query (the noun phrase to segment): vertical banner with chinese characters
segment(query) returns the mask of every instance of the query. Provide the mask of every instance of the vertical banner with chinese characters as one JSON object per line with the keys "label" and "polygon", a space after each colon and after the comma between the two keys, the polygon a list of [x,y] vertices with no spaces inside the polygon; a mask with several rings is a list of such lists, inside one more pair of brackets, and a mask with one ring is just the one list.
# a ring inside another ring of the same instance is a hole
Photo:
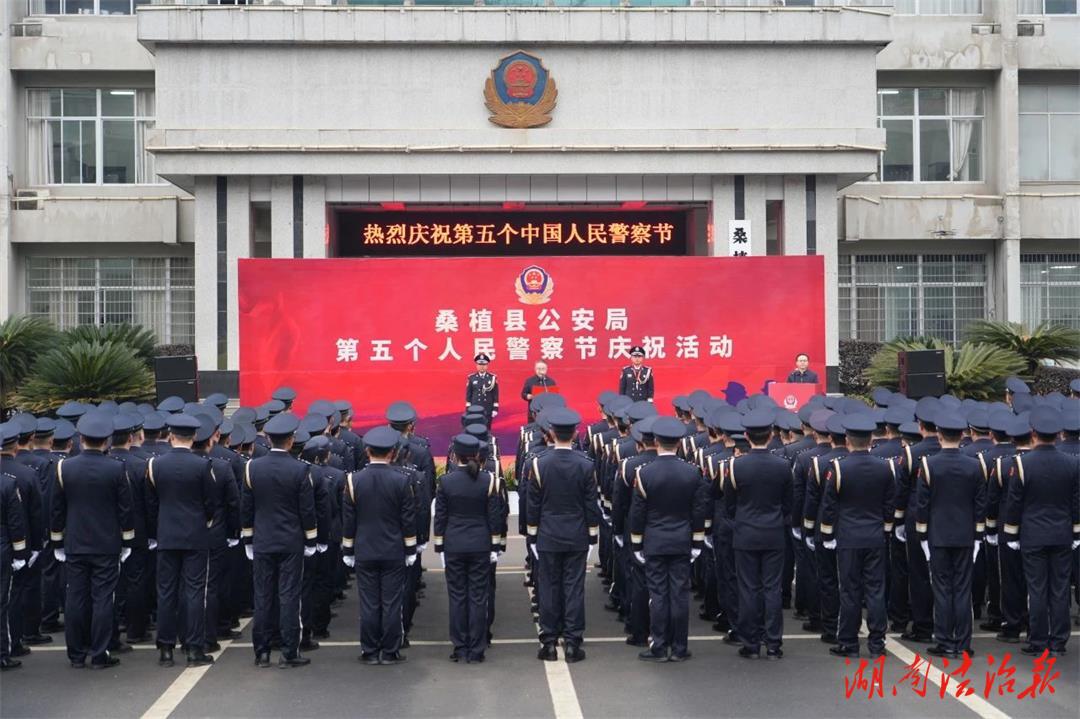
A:
{"label": "vertical banner with chinese characters", "polygon": [[751,225],[750,220],[742,219],[744,220],[729,220],[729,232],[728,243],[729,247],[728,256],[733,257],[743,257],[751,255],[751,244],[750,239]]}
{"label": "vertical banner with chinese characters", "polygon": [[493,358],[489,368],[499,379],[500,412],[493,426],[509,452],[527,407],[519,392],[541,358],[568,401],[592,422],[598,392],[616,389],[631,346],[642,345],[655,375],[657,407],[669,414],[671,398],[702,387],[732,403],[786,377],[798,352],[824,357],[824,304],[823,261],[820,256],[776,256],[734,260],[712,257],[571,257],[425,259],[241,259],[239,275],[241,403],[249,406],[266,401],[274,387],[287,384],[298,391],[298,412],[316,398],[349,399],[356,410],[356,427],[361,431],[381,420],[386,406],[397,399],[413,402],[422,417],[419,431],[432,439],[434,453],[442,454],[465,406],[466,376],[474,370],[473,356],[482,351]]}

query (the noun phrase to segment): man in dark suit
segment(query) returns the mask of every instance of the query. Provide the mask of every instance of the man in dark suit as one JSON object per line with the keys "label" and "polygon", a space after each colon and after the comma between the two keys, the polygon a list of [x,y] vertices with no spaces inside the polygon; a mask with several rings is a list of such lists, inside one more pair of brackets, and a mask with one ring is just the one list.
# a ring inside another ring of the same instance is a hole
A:
{"label": "man in dark suit", "polygon": [[818,376],[815,372],[809,369],[809,357],[806,353],[801,353],[796,356],[796,367],[788,376],[786,380],[789,383],[795,383],[818,384],[819,381]]}

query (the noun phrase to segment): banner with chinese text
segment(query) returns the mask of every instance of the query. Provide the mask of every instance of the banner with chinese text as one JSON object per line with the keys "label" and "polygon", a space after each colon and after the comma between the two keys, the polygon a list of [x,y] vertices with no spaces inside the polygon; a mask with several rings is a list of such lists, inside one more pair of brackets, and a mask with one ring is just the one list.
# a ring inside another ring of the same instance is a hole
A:
{"label": "banner with chinese text", "polygon": [[671,413],[671,398],[702,387],[732,403],[786,377],[798,352],[808,352],[813,365],[821,367],[824,354],[823,259],[819,257],[585,257],[417,259],[241,259],[239,277],[241,404],[265,403],[274,387],[287,384],[299,392],[295,410],[302,414],[314,398],[349,399],[354,405],[358,433],[380,421],[388,403],[410,400],[421,415],[418,431],[432,439],[433,453],[442,455],[464,409],[466,376],[474,371],[473,356],[482,351],[493,357],[489,370],[498,376],[501,410],[493,425],[505,453],[512,452],[518,427],[525,421],[526,404],[519,394],[536,361],[544,358],[564,397],[590,421],[596,419],[595,398],[602,389],[616,389],[631,346],[643,345],[655,377],[657,405],[663,413]]}

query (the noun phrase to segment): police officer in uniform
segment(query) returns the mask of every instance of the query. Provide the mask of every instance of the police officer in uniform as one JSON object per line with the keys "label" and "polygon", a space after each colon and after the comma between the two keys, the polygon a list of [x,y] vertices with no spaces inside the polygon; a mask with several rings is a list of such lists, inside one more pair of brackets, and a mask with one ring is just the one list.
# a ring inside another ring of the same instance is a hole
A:
{"label": "police officer in uniform", "polygon": [[386,426],[373,428],[363,438],[369,461],[363,470],[347,475],[343,503],[343,561],[347,566],[355,568],[360,602],[361,632],[361,662],[368,664],[398,664],[407,660],[400,652],[403,639],[402,612],[407,570],[415,563],[417,542],[414,493],[409,477],[391,465],[401,437],[399,432]]}
{"label": "police officer in uniform", "polygon": [[490,358],[486,353],[479,353],[474,358],[477,371],[468,375],[465,398],[466,409],[471,405],[482,406],[488,422],[498,414],[499,406],[499,389],[496,375],[487,371]]}
{"label": "police officer in uniform", "polygon": [[213,663],[213,658],[205,653],[206,638],[204,609],[209,559],[210,526],[217,510],[217,486],[211,463],[193,453],[191,448],[200,425],[198,418],[178,412],[167,419],[172,447],[168,452],[153,458],[147,463],[149,533],[157,552],[158,630],[159,666],[173,666],[173,650],[177,641],[181,607],[183,611],[183,635],[181,644],[186,653],[188,667]]}
{"label": "police officer in uniform", "polygon": [[[29,556],[27,533],[24,520],[25,514],[21,496],[14,478],[5,471],[0,468],[0,532],[0,672],[21,667],[21,661],[10,656],[10,633],[9,629],[10,587],[13,571],[22,571]],[[0,424],[0,443],[4,442],[9,431],[14,438],[18,430],[5,424]]]}
{"label": "police officer in uniform", "polygon": [[[23,568],[13,574],[10,588],[8,621],[7,628],[10,632],[10,655],[17,658],[29,654],[31,650],[24,641],[24,628],[27,603],[35,598],[30,582],[39,578],[33,570],[42,549],[44,536],[43,504],[40,489],[40,472],[45,472],[44,461],[24,450],[22,454],[17,454],[17,444],[33,435],[36,420],[30,415],[18,415],[7,423],[0,451],[0,470],[14,479],[22,501],[23,521],[29,544],[30,556]],[[31,458],[34,462],[19,461]]]}
{"label": "police officer in uniform", "polygon": [[885,588],[888,561],[886,541],[893,528],[893,499],[895,488],[895,467],[892,460],[871,455],[869,448],[876,422],[864,412],[843,417],[849,455],[832,460],[832,472],[823,498],[821,533],[824,549],[836,549],[840,592],[840,615],[837,634],[837,644],[828,650],[836,656],[859,656],[859,635],[864,600],[867,608],[869,634],[868,649],[873,657],[883,656],[887,618]]}
{"label": "police officer in uniform", "polygon": [[125,618],[128,643],[148,641],[149,605],[148,567],[151,557],[148,547],[147,460],[132,451],[131,446],[136,427],[141,425],[141,415],[122,412],[113,418],[114,428],[109,455],[124,463],[132,498],[132,519],[135,532],[131,555],[122,567],[115,605],[117,617],[110,651],[130,649],[121,644],[119,637],[120,615]]}
{"label": "police officer in uniform", "polygon": [[646,465],[657,457],[656,439],[652,432],[657,416],[648,416],[631,425],[631,434],[637,445],[637,453],[621,461],[613,490],[612,529],[617,561],[621,563],[625,580],[620,603],[625,630],[628,635],[626,643],[632,646],[644,647],[648,645],[649,619],[649,598],[644,565],[633,560],[631,553],[630,511],[634,495],[638,469]]}
{"label": "police officer in uniform", "polygon": [[1029,644],[1022,649],[1023,653],[1037,656],[1048,650],[1053,655],[1065,655],[1069,632],[1069,592],[1071,555],[1080,545],[1080,499],[1078,493],[1080,466],[1075,456],[1065,454],[1054,447],[1054,441],[1062,427],[1062,418],[1056,409],[1038,406],[1029,416],[1036,442],[1030,452],[1016,459],[1018,481],[1010,485],[1009,511],[1005,519],[1004,531],[1011,549],[1021,551],[1029,598]]}
{"label": "police officer in uniform", "polygon": [[691,562],[697,559],[704,547],[708,487],[697,467],[678,458],[676,452],[679,442],[685,433],[685,426],[675,418],[665,417],[654,420],[652,431],[658,445],[656,458],[635,470],[636,480],[629,520],[634,561],[644,565],[649,597],[651,643],[649,647],[638,655],[644,661],[685,661],[692,656],[688,648],[689,600]]}
{"label": "police officer in uniform", "polygon": [[51,494],[50,540],[57,560],[65,563],[66,582],[65,631],[68,658],[74,668],[84,668],[89,656],[92,668],[108,668],[120,662],[107,651],[113,627],[113,597],[118,581],[120,564],[128,558],[135,535],[131,512],[131,496],[124,464],[105,455],[106,446],[113,432],[112,416],[98,411],[82,414],[77,424],[82,447],[78,456],[58,461],[56,481]]}
{"label": "police officer in uniform", "polygon": [[934,656],[956,657],[963,651],[971,655],[972,613],[971,595],[973,566],[985,529],[986,503],[986,478],[981,465],[976,459],[963,455],[958,447],[968,422],[958,414],[943,409],[934,416],[942,448],[936,455],[922,457],[916,501],[916,530],[921,551],[931,570],[934,601],[934,632],[937,643],[927,649]]}
{"label": "police officer in uniform", "polygon": [[751,451],[729,461],[725,478],[724,497],[728,513],[734,520],[733,539],[739,595],[739,636],[743,643],[738,656],[749,659],[759,658],[761,643],[766,644],[768,660],[779,660],[783,655],[781,647],[783,626],[781,581],[784,570],[786,519],[791,509],[792,479],[790,468],[786,461],[768,451],[774,411],[763,409],[748,412],[742,420]]}
{"label": "police officer in uniform", "polygon": [[644,364],[645,351],[641,346],[635,346],[630,349],[631,364],[623,367],[620,377],[619,388],[619,394],[627,396],[636,401],[646,401],[653,402],[655,389],[652,369]]}
{"label": "police officer in uniform", "polygon": [[449,601],[449,629],[453,650],[449,660],[456,662],[463,660],[469,663],[483,662],[488,629],[488,597],[491,565],[496,564],[501,546],[501,499],[496,475],[480,469],[480,441],[472,435],[460,434],[455,437],[453,445],[456,466],[442,477],[435,498],[434,536],[435,550],[442,557]]}
{"label": "police officer in uniform", "polygon": [[308,465],[289,455],[300,420],[292,413],[280,413],[266,423],[265,430],[272,447],[265,456],[251,460],[247,465],[242,484],[241,505],[241,533],[248,559],[253,562],[254,606],[254,623],[252,635],[256,657],[255,666],[261,668],[270,666],[270,644],[276,621],[271,613],[276,595],[279,612],[276,623],[281,635],[281,654],[278,664],[280,668],[305,666],[311,661],[299,653],[300,629],[300,600],[304,557],[315,556],[317,534],[314,489]]}
{"label": "police officer in uniform", "polygon": [[593,463],[583,454],[571,448],[581,417],[577,412],[564,408],[547,410],[555,446],[543,455],[533,458],[527,493],[527,539],[529,551],[537,562],[539,570],[537,584],[539,599],[540,648],[537,659],[557,661],[556,641],[560,635],[564,638],[565,658],[568,663],[584,660],[586,654],[581,648],[585,626],[584,581],[589,555],[599,536],[600,513]]}

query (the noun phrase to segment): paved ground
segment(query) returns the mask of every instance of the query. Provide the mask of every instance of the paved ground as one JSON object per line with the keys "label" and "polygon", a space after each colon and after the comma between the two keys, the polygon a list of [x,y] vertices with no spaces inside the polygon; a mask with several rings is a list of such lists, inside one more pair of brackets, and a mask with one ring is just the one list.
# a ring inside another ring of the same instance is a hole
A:
{"label": "paved ground", "polygon": [[[206,669],[159,668],[150,644],[122,657],[122,665],[108,672],[70,670],[61,646],[25,657],[23,667],[0,678],[0,715],[6,719],[22,717],[378,717],[538,717],[564,719],[583,717],[862,717],[872,713],[879,717],[1077,717],[1080,641],[1072,640],[1069,655],[1056,662],[1055,692],[1019,701],[1016,696],[1032,683],[1032,660],[1018,653],[1018,645],[1003,645],[982,634],[973,641],[977,654],[967,674],[976,695],[962,700],[953,698],[958,680],[949,680],[947,697],[939,698],[940,662],[931,669],[925,698],[900,680],[922,645],[910,645],[890,637],[884,675],[884,698],[868,699],[865,690],[845,700],[845,677],[852,677],[855,666],[829,656],[823,643],[801,631],[800,623],[785,617],[785,658],[779,662],[739,660],[692,608],[692,661],[682,664],[646,664],[636,660],[637,649],[626,646],[614,616],[602,610],[603,589],[594,573],[587,578],[587,661],[574,665],[536,661],[535,633],[520,570],[523,543],[516,538],[500,566],[495,642],[482,666],[448,663],[446,593],[436,557],[425,555],[427,593],[418,614],[406,665],[369,667],[357,663],[357,602],[354,594],[337,612],[328,642],[311,655],[312,665],[297,670],[254,669],[249,626],[241,639],[224,648],[214,666]],[[1004,649],[1013,652],[1015,694],[982,698],[989,653],[999,662]]]}

